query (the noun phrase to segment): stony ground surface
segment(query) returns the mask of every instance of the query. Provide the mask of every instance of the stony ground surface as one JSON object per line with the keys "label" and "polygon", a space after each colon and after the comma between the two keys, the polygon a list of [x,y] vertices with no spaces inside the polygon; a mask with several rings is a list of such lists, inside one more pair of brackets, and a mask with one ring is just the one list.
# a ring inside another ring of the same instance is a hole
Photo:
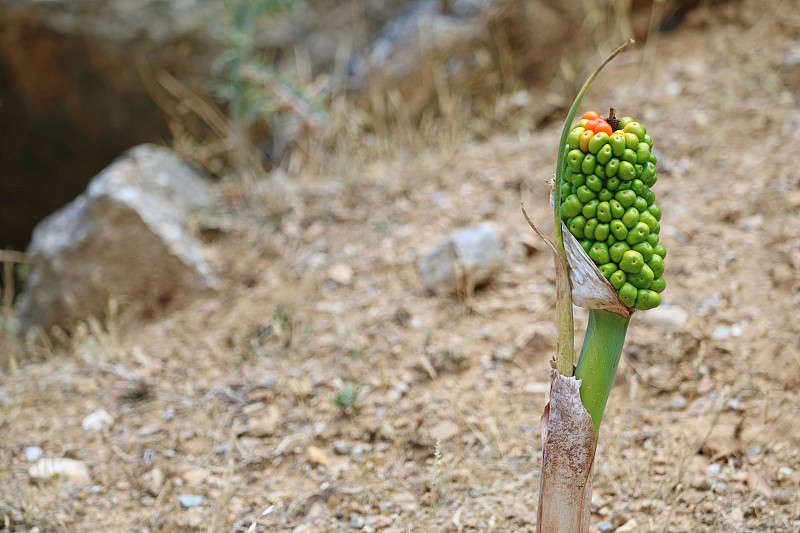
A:
{"label": "stony ground surface", "polygon": [[[88,325],[67,348],[56,345],[11,368],[12,341],[4,340],[5,367],[0,386],[0,530],[19,531],[498,531],[534,531],[540,462],[539,418],[547,399],[547,371],[554,347],[552,259],[521,218],[521,200],[546,232],[551,229],[545,180],[552,175],[559,124],[539,130],[417,150],[370,162],[346,178],[336,174],[299,178],[283,200],[293,209],[278,220],[262,207],[261,189],[223,181],[216,210],[205,218],[208,256],[225,280],[225,290],[213,296],[196,295],[146,319],[127,315]],[[656,47],[624,54],[598,81],[583,109],[615,107],[647,124],[659,155],[658,201],[664,212],[661,237],[668,248],[665,301],[659,310],[635,314],[600,436],[592,510],[592,531],[637,532],[800,531],[800,432],[795,419],[800,396],[800,177],[797,132],[800,127],[800,16],[792,2],[731,2],[694,12],[676,32],[662,35]],[[423,291],[415,263],[450,231],[487,222],[501,237],[507,257],[503,271],[486,287],[460,296],[432,296]],[[67,472],[54,478],[37,460],[42,456]],[[578,309],[575,320],[582,325],[587,313]]]}

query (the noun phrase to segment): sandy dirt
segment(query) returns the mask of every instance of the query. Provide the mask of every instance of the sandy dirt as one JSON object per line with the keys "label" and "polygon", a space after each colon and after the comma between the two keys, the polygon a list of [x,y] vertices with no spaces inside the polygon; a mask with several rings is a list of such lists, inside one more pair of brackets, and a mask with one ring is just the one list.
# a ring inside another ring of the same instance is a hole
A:
{"label": "sandy dirt", "polygon": [[[371,162],[348,179],[332,174],[298,177],[287,201],[293,208],[279,220],[269,217],[255,193],[242,194],[237,183],[222,181],[207,253],[226,284],[220,294],[194,296],[147,320],[126,314],[84,329],[68,349],[58,346],[0,375],[0,530],[16,531],[385,531],[534,531],[541,456],[539,418],[547,400],[548,367],[555,345],[553,260],[521,217],[521,201],[545,231],[553,231],[545,181],[552,176],[560,123],[537,130],[409,152]],[[795,419],[800,403],[800,105],[800,12],[791,1],[760,3],[752,0],[698,9],[674,32],[661,35],[656,47],[627,52],[600,77],[581,110],[615,108],[644,122],[655,141],[660,182],[653,188],[664,213],[661,236],[667,248],[664,302],[659,310],[635,313],[600,434],[592,508],[592,531],[630,532],[799,531],[800,527],[800,432]],[[434,297],[423,291],[415,263],[450,231],[487,222],[501,235],[507,255],[506,267],[486,287],[459,297]],[[75,478],[32,480],[26,447],[40,447],[43,457],[77,459],[89,469]],[[85,416],[103,410],[111,416],[100,430],[82,429]],[[576,310],[578,343],[588,313]]]}

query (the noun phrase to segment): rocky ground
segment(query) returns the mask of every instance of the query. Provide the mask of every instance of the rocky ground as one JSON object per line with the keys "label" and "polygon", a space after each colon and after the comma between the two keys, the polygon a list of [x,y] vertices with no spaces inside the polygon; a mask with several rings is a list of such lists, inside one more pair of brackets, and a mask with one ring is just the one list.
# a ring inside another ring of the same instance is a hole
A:
{"label": "rocky ground", "polygon": [[[189,297],[151,318],[124,314],[86,325],[68,345],[43,348],[26,360],[4,339],[4,371],[0,379],[0,528],[12,531],[534,531],[541,453],[539,418],[547,399],[547,370],[554,351],[554,281],[551,256],[523,221],[520,201],[548,232],[547,180],[553,173],[559,123],[538,130],[492,135],[486,141],[442,142],[371,161],[349,172],[298,177],[283,199],[291,209],[281,218],[270,217],[258,187],[222,180],[217,208],[206,222],[207,254],[226,285],[218,295]],[[800,432],[794,420],[800,395],[800,175],[797,152],[800,15],[792,2],[751,1],[699,8],[677,30],[623,56],[600,77],[582,109],[615,107],[647,124],[659,157],[659,182],[654,189],[664,213],[661,236],[668,250],[664,304],[658,310],[635,313],[600,435],[592,509],[592,531],[629,532],[799,531],[800,527]],[[453,297],[429,295],[423,288],[415,264],[450,231],[485,223],[500,235],[506,254],[505,267],[486,287]],[[584,324],[587,314],[578,309],[575,322]]]}

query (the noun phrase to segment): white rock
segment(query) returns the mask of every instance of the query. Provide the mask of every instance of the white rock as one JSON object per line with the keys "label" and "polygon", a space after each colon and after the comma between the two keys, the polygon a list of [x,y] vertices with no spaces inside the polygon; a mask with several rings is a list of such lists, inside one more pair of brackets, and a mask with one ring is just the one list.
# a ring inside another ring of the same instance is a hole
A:
{"label": "white rock", "polygon": [[114,419],[106,410],[99,410],[91,413],[84,418],[81,425],[85,431],[104,431],[108,429],[113,425]]}
{"label": "white rock", "polygon": [[169,149],[144,144],[128,151],[93,179],[86,191],[69,204],[40,222],[35,229],[29,250],[31,268],[27,288],[19,305],[23,328],[39,325],[47,329],[56,324],[68,327],[90,315],[102,317],[111,297],[120,296],[142,305],[156,306],[184,292],[216,287],[218,282],[204,259],[200,243],[189,234],[188,223],[191,213],[211,204],[206,181],[191,167],[177,158]]}
{"label": "white rock", "polygon": [[45,480],[57,477],[68,483],[76,485],[87,484],[90,480],[90,476],[88,467],[84,462],[67,458],[41,458],[32,466],[28,470],[29,475],[32,479],[39,480]]}
{"label": "white rock", "polygon": [[24,453],[27,461],[34,462],[38,460],[42,455],[43,451],[40,447],[36,446],[28,446],[24,448]]}

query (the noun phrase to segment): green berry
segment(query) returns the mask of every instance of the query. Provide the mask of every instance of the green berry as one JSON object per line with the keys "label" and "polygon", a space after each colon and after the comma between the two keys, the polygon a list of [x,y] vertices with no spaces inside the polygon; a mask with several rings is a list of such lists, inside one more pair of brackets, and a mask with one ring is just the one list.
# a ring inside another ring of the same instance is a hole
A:
{"label": "green berry", "polygon": [[638,290],[635,307],[640,310],[646,310],[656,308],[661,302],[661,298],[659,294],[653,290],[643,289]]}
{"label": "green berry", "polygon": [[630,190],[634,192],[637,196],[641,195],[644,185],[642,181],[638,179],[633,179],[631,182],[631,188]]}
{"label": "green berry", "polygon": [[[639,211],[634,207],[629,207],[625,212],[621,220],[624,224],[630,231],[639,221]],[[649,233],[649,227],[648,230]]]}
{"label": "green berry", "polygon": [[[596,157],[598,164],[603,165],[607,164],[611,160],[613,156],[613,150],[610,144],[606,144],[597,152]],[[591,140],[590,142],[590,148],[591,146]]]}
{"label": "green berry", "polygon": [[596,164],[596,159],[595,155],[591,153],[585,154],[581,164],[580,171],[586,175],[593,174]]}
{"label": "green berry", "polygon": [[604,168],[607,178],[613,178],[617,176],[619,170],[620,160],[616,158],[613,158],[605,164]]}
{"label": "green berry", "polygon": [[648,206],[648,210],[658,222],[659,221],[661,220],[662,213],[660,208],[657,204],[653,203]]}
{"label": "green berry", "polygon": [[657,233],[655,230],[661,228],[658,222],[655,218],[649,211],[645,209],[640,211],[640,215],[639,222],[645,223],[648,227],[650,232]]}
{"label": "green berry", "polygon": [[636,152],[632,149],[626,148],[621,158],[620,157],[621,161],[631,163],[631,165],[635,165],[637,162],[636,156]]}
{"label": "green berry", "polygon": [[595,263],[597,265],[608,263],[610,259],[609,257],[608,248],[605,243],[599,242],[595,242],[588,253],[589,256]]}
{"label": "green berry", "polygon": [[599,269],[603,275],[607,280],[610,279],[611,275],[619,269],[616,264],[612,262],[609,262],[599,266]]}
{"label": "green berry", "polygon": [[625,133],[632,133],[637,136],[638,141],[644,141],[644,137],[646,133],[646,128],[641,124],[637,122],[633,121],[628,123],[622,128]]}
{"label": "green berry", "polygon": [[645,241],[632,246],[631,249],[636,251],[640,253],[646,263],[654,257],[653,248],[648,242]]}
{"label": "green berry", "polygon": [[606,241],[610,234],[609,224],[604,222],[599,222],[595,229],[594,236],[595,241]]}
{"label": "green berry", "polygon": [[[584,227],[584,237],[593,241],[594,239],[594,233],[596,228],[598,224],[598,220],[595,218],[588,218],[585,226]],[[593,244],[591,241],[589,245]]]}
{"label": "green berry", "polygon": [[659,235],[651,232],[647,239],[646,240],[650,245],[654,247],[659,244]]}
{"label": "green berry", "polygon": [[620,263],[624,255],[627,251],[631,250],[630,246],[622,240],[612,245],[609,250],[610,259],[614,262],[618,264]]}
{"label": "green berry", "polygon": [[638,291],[631,283],[626,282],[622,286],[618,291],[618,295],[624,304],[629,307],[633,307],[635,305]]}
{"label": "green berry", "polygon": [[649,288],[654,279],[654,272],[645,263],[639,272],[634,274],[628,275],[628,282],[634,285],[638,289],[645,289]]}
{"label": "green berry", "polygon": [[619,124],[618,128],[624,131],[624,127],[628,124],[632,122],[635,122],[633,118],[631,117],[624,117],[620,119],[619,120]]}
{"label": "green berry", "polygon": [[593,174],[586,176],[586,184],[591,190],[595,192],[599,192],[603,187],[603,182],[600,178]]}
{"label": "green berry", "polygon": [[568,167],[575,172],[581,172],[581,168],[585,154],[579,149],[574,149],[567,153],[566,158],[566,162]]}
{"label": "green berry", "polygon": [[609,143],[611,146],[613,155],[618,158],[621,157],[626,147],[626,142],[625,138],[624,133],[615,132],[610,136]]}
{"label": "green berry", "polygon": [[582,185],[577,188],[576,195],[579,200],[584,204],[596,198],[596,193],[590,189],[586,185]]}
{"label": "green berry", "polygon": [[602,188],[599,192],[597,196],[598,200],[602,201],[608,202],[614,199],[614,193],[610,191],[606,188]]}
{"label": "green berry", "polygon": [[626,275],[624,271],[620,270],[615,270],[608,279],[612,286],[615,290],[619,290],[626,282]]}
{"label": "green berry", "polygon": [[613,218],[609,202],[605,201],[602,201],[597,205],[596,216],[600,222],[609,223]]}
{"label": "green berry", "polygon": [[562,202],[560,207],[561,217],[566,219],[571,218],[580,214],[583,204],[578,198],[575,194],[571,194]]}
{"label": "green berry", "polygon": [[617,175],[621,180],[626,181],[631,180],[635,178],[635,169],[632,163],[628,161],[621,161],[619,165],[619,169]]}
{"label": "green berry", "polygon": [[569,183],[565,182],[561,184],[560,191],[560,195],[562,202],[571,194],[572,185]]}
{"label": "green berry", "polygon": [[593,154],[597,154],[600,150],[604,146],[609,142],[609,136],[604,132],[596,132],[588,142],[588,146],[589,152]]}
{"label": "green berry", "polygon": [[622,206],[622,207],[627,209],[633,205],[637,197],[635,193],[629,189],[624,189],[622,190],[618,190],[615,194],[615,198]]}
{"label": "green berry", "polygon": [[647,203],[645,199],[641,197],[637,197],[633,205],[640,213],[646,211],[647,207],[648,207]]}
{"label": "green berry", "polygon": [[567,142],[570,150],[579,149],[580,145],[580,137],[584,130],[583,126],[577,126],[570,131],[567,138]]}
{"label": "green berry", "polygon": [[650,232],[649,228],[646,224],[641,222],[637,222],[637,223],[633,228],[629,229],[628,235],[626,238],[626,242],[632,246],[645,241]]}
{"label": "green berry", "polygon": [[595,167],[594,173],[602,180],[605,180],[606,178],[605,170],[603,165],[597,164]]}
{"label": "green berry", "polygon": [[619,178],[615,177],[608,177],[607,175],[606,184],[606,188],[611,191],[615,191],[617,190],[619,186],[621,181]]}
{"label": "green berry", "polygon": [[645,164],[649,161],[650,151],[650,146],[645,142],[640,142],[636,151],[637,163],[641,164]]}
{"label": "green berry", "polygon": [[626,149],[633,150],[638,149],[639,139],[635,134],[628,132],[623,133],[626,143]]}
{"label": "green berry", "polygon": [[567,224],[570,232],[578,239],[584,239],[584,228],[586,224],[587,219],[581,215],[579,215],[569,220],[568,224]]}
{"label": "green berry", "polygon": [[620,219],[624,214],[625,210],[620,202],[617,199],[613,198],[608,201],[611,211],[612,217],[615,219]]}
{"label": "green berry", "polygon": [[645,263],[641,254],[633,250],[628,250],[623,255],[619,263],[619,268],[629,274],[635,274],[641,271]]}
{"label": "green berry", "polygon": [[646,263],[654,273],[654,277],[658,278],[662,276],[665,270],[663,258],[659,255],[653,254],[650,260],[646,262]]}
{"label": "green berry", "polygon": [[666,287],[666,283],[662,275],[654,279],[649,289],[656,292],[656,293],[660,293],[664,291]]}
{"label": "green berry", "polygon": [[649,186],[652,186],[655,182],[656,173],[654,164],[648,161],[643,165],[643,169],[640,175],[640,179]]}
{"label": "green berry", "polygon": [[597,209],[600,202],[596,199],[591,199],[584,204],[581,211],[583,215],[587,220],[596,217]]}
{"label": "green berry", "polygon": [[623,241],[627,238],[628,230],[622,221],[618,219],[610,221],[609,226],[611,234],[618,240]]}

